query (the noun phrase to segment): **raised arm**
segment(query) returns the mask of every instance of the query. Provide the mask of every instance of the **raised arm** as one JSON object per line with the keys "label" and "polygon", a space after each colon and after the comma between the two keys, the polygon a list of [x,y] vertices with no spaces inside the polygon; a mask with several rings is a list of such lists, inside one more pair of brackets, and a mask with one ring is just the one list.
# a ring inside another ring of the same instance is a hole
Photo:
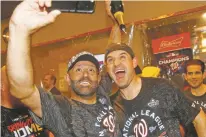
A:
{"label": "raised arm", "polygon": [[202,109],[201,109],[199,113],[195,118],[193,122],[195,128],[198,135],[198,137],[206,137],[206,115]]}
{"label": "raised arm", "polygon": [[[110,44],[115,43],[121,43],[121,31],[118,24],[114,18],[111,12],[111,9],[110,5],[111,1],[109,0],[105,0],[105,5],[106,11],[108,15],[112,20],[113,24],[114,24],[110,33],[110,36],[108,40],[108,48]],[[102,68],[101,75],[101,80],[100,85],[105,89],[103,90],[109,94],[111,93],[112,87],[112,81],[108,74],[107,73],[105,66],[105,64]]]}
{"label": "raised arm", "polygon": [[111,12],[111,8],[110,5],[111,1],[109,0],[105,0],[105,3],[106,11],[109,17],[112,19],[113,25],[110,35],[108,42],[108,46],[109,45],[112,43],[121,43],[121,31],[117,22]]}
{"label": "raised arm", "polygon": [[7,55],[7,69],[10,86],[10,90],[11,94],[17,98],[39,116],[42,116],[41,112],[41,108],[40,95],[38,89],[35,87],[33,79],[33,69],[31,60],[30,53],[31,34],[40,28],[54,21],[56,17],[61,13],[56,10],[49,13],[46,12],[46,7],[51,7],[51,1],[47,0],[25,0],[17,6],[12,15],[9,25],[10,40],[9,41]]}

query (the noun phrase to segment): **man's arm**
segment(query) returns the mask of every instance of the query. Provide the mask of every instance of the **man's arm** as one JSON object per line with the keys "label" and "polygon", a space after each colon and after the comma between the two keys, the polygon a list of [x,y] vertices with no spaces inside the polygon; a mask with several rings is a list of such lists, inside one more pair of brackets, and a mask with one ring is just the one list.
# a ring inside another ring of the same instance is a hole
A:
{"label": "man's arm", "polygon": [[118,24],[117,24],[115,21],[111,31],[108,43],[108,47],[111,43],[121,43],[121,31]]}
{"label": "man's arm", "polygon": [[181,124],[185,127],[186,127],[190,124],[193,123],[195,128],[198,135],[198,137],[206,137],[206,117],[202,109],[201,111],[200,111],[192,107],[191,106],[189,101],[182,92],[178,88],[173,85],[173,86],[169,87],[172,88],[170,87],[174,88],[170,91],[174,93],[175,94],[171,95],[171,99],[173,99],[176,103],[175,108],[174,108],[177,113]]}
{"label": "man's arm", "polygon": [[9,24],[10,38],[8,46],[7,57],[7,70],[9,79],[10,87],[10,91],[12,95],[19,99],[27,106],[37,115],[41,117],[42,116],[41,112],[41,108],[40,95],[38,89],[35,87],[33,79],[33,69],[30,54],[30,44],[31,42],[30,35],[37,30],[42,27],[54,21],[55,19],[60,13],[59,11],[53,11],[47,14],[45,7],[51,6],[51,1],[41,0],[25,0],[17,6],[13,13]]}
{"label": "man's arm", "polygon": [[[105,5],[106,11],[108,15],[112,20],[113,24],[112,29],[110,33],[110,36],[108,42],[108,46],[107,46],[109,49],[110,44],[115,43],[121,43],[121,31],[117,22],[113,16],[111,12],[111,8],[110,5],[111,1],[109,0],[105,0]],[[101,75],[100,73],[101,77],[101,81],[100,84],[104,89],[104,91],[108,93],[109,95],[112,89],[112,81],[108,75],[106,70],[105,65],[102,67]]]}
{"label": "man's arm", "polygon": [[193,122],[195,128],[198,135],[198,137],[206,137],[206,115],[202,109],[201,109],[199,113],[195,118]]}
{"label": "man's arm", "polygon": [[121,43],[121,31],[117,22],[111,12],[111,8],[110,5],[111,1],[109,0],[105,0],[105,3],[106,11],[108,15],[111,19],[113,23],[113,25],[110,35],[108,42],[108,46],[112,43]]}

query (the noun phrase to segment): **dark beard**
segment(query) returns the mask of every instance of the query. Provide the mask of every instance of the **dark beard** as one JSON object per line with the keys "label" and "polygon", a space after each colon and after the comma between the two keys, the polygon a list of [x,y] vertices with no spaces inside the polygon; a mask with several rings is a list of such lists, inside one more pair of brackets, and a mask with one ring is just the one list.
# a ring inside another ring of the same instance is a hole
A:
{"label": "dark beard", "polygon": [[[76,87],[76,83],[78,83],[86,79],[80,79],[82,80],[76,81],[71,80],[71,87],[74,92],[78,95],[84,97],[89,97],[93,96],[96,92],[98,83],[97,83],[93,86],[92,84],[92,87],[89,93],[87,94],[82,93],[79,88]],[[89,82],[90,80],[87,79]]]}

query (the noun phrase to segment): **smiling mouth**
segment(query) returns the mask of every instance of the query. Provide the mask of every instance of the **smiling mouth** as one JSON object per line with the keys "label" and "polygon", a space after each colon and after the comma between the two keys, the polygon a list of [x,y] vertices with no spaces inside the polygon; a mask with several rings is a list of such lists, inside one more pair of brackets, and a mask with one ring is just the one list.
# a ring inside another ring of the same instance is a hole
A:
{"label": "smiling mouth", "polygon": [[86,81],[84,81],[80,82],[80,85],[83,86],[87,86],[91,85],[90,82]]}
{"label": "smiling mouth", "polygon": [[194,83],[198,82],[198,80],[193,80],[190,82]]}
{"label": "smiling mouth", "polygon": [[124,71],[126,70],[120,69],[119,69],[115,71],[115,75],[117,80],[118,80],[124,77],[126,72]]}

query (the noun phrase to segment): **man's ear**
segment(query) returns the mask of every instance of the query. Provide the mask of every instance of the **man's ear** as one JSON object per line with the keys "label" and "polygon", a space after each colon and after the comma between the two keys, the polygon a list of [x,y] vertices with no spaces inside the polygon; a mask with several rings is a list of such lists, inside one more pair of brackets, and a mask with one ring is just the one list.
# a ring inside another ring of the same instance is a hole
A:
{"label": "man's ear", "polygon": [[136,68],[138,64],[136,55],[133,59],[133,67]]}
{"label": "man's ear", "polygon": [[70,87],[71,84],[71,80],[69,74],[67,73],[65,77],[65,79]]}

